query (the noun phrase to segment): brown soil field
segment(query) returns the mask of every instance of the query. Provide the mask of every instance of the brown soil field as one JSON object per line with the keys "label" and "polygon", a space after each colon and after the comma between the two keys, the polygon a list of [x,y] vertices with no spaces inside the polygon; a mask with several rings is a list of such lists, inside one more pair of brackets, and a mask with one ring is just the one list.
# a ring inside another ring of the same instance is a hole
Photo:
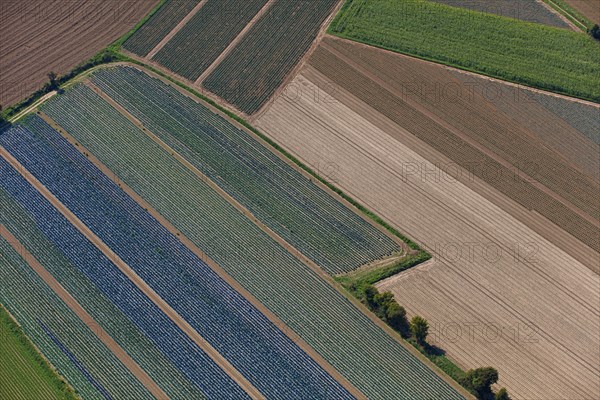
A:
{"label": "brown soil field", "polygon": [[[484,96],[476,94],[476,88],[465,95],[466,86],[455,80],[449,70],[424,62],[415,63],[412,58],[339,39],[327,38],[309,61],[312,66],[395,122],[469,172],[531,211],[540,214],[566,231],[596,252],[600,251],[600,203],[598,199],[600,184],[596,178],[578,168],[537,138],[530,127],[519,124],[510,113],[503,112]],[[588,142],[589,149],[584,155],[589,159],[590,170],[597,171],[599,146]],[[527,107],[527,101],[516,99],[516,107]],[[544,116],[551,121],[558,119],[548,113]],[[534,115],[540,108],[526,111]]]}
{"label": "brown soil field", "polygon": [[[307,164],[330,163],[336,166],[336,185],[430,251],[435,260],[379,283],[382,290],[391,290],[410,315],[420,314],[430,321],[430,341],[447,351],[447,355],[465,369],[491,365],[500,371],[499,385],[506,386],[514,399],[597,398],[600,394],[598,359],[600,355],[600,280],[598,274],[599,254],[549,219],[515,201],[513,192],[502,193],[493,180],[475,173],[452,158],[463,151],[455,146],[452,153],[430,141],[432,136],[448,147],[452,144],[443,137],[460,139],[461,147],[471,147],[489,158],[488,164],[506,168],[524,158],[520,151],[527,148],[531,159],[539,160],[541,154],[554,160],[553,171],[566,173],[597,185],[594,175],[572,163],[572,157],[552,149],[561,142],[561,133],[576,138],[583,135],[538,104],[517,103],[505,110],[477,94],[469,101],[430,103],[406,88],[402,98],[391,96],[388,103],[365,98],[366,94],[391,93],[373,81],[380,60],[354,47],[352,59],[364,69],[350,77],[347,71],[356,70],[320,46],[309,63],[253,124]],[[382,80],[419,89],[418,76],[440,87],[422,87],[431,99],[445,87],[464,87],[448,69],[398,55],[396,60],[386,59],[392,72]],[[536,180],[524,182],[539,191],[542,201],[556,201],[584,221],[588,221],[573,210],[593,206],[593,201],[581,193],[570,194],[560,190],[561,177],[552,178],[543,172],[534,175]],[[547,126],[557,125],[556,132],[543,137],[543,128],[535,128],[521,122],[529,112],[548,119]],[[358,86],[353,93],[334,80],[337,76]],[[386,107],[402,112],[395,119],[393,113],[384,114]],[[589,222],[591,238],[599,231]],[[514,141],[520,148],[515,150],[505,144]],[[519,110],[520,116],[512,118],[510,110]],[[567,142],[565,154],[572,151]],[[437,69],[437,76],[426,76]],[[507,137],[500,141],[499,132]]]}
{"label": "brown soil field", "polygon": [[581,13],[586,17],[592,21],[596,23],[600,23],[600,1],[596,0],[566,0],[566,2]]}
{"label": "brown soil field", "polygon": [[73,1],[53,0],[3,0],[0,5],[0,103],[4,108],[25,98],[41,87],[47,80],[47,74],[52,71],[60,75],[69,71],[78,64],[86,60],[131,29],[157,4],[159,0],[129,0],[125,1],[107,0],[77,0]]}

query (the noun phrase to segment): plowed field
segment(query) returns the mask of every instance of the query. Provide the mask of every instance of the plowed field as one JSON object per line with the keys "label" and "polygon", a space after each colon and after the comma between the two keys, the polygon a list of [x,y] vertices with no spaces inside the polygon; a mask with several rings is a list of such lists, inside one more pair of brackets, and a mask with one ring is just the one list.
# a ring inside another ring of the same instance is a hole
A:
{"label": "plowed field", "polygon": [[[574,119],[560,117],[538,102],[515,97],[489,100],[471,83],[472,92],[455,93],[468,87],[446,68],[398,55],[392,57],[363,51],[358,44],[349,46],[350,60],[338,58],[330,50],[345,50],[328,39],[318,48],[308,65],[254,124],[308,164],[319,162],[336,164],[336,182],[342,189],[427,248],[434,256],[434,262],[380,282],[380,289],[391,290],[410,315],[421,314],[431,322],[430,339],[464,368],[492,365],[500,371],[500,385],[507,387],[515,399],[597,398],[600,394],[598,359],[600,355],[599,322],[600,283],[598,275],[599,253],[583,243],[598,244],[597,217],[582,218],[571,202],[598,183],[592,167],[598,164],[597,145],[574,127]],[[587,222],[591,229],[577,239],[549,219],[568,213]],[[538,191],[540,197],[529,208],[514,200],[525,190],[506,191],[520,184]],[[487,161],[467,168],[459,160],[467,147],[485,156]],[[565,177],[561,174],[576,174],[582,181],[574,182],[570,194],[555,185]],[[554,172],[552,179],[544,171],[521,165],[525,148],[531,160]],[[542,218],[543,201],[564,205],[564,209]],[[576,167],[574,154],[568,155],[579,142],[589,147]],[[525,117],[529,113],[547,121],[539,128]],[[580,112],[594,112],[595,107],[577,102]],[[496,169],[505,168],[512,172],[501,187],[503,177]],[[378,86],[378,73],[388,85]],[[462,146],[450,147],[453,140],[460,140]],[[580,206],[595,204],[591,197]],[[583,180],[589,188],[579,187]]]}
{"label": "plowed field", "polygon": [[0,2],[0,103],[4,108],[21,100],[40,88],[47,79],[47,74],[52,71],[60,75],[69,71],[75,66],[89,58],[132,28],[157,4],[158,0],[135,0],[121,1],[90,0],[86,1],[38,0],[19,1],[15,0],[8,0]]}

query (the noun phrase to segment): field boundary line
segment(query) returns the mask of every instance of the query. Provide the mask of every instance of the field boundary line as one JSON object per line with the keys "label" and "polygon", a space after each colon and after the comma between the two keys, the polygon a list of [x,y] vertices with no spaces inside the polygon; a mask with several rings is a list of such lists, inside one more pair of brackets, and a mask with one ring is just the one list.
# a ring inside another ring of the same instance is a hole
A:
{"label": "field boundary line", "polygon": [[253,123],[255,120],[259,119],[261,115],[267,111],[272,104],[282,92],[284,92],[289,83],[298,75],[304,66],[321,43],[327,32],[329,26],[345,2],[347,0],[338,0],[337,4],[333,7],[332,11],[329,15],[323,22],[319,28],[317,35],[308,49],[285,77],[282,82],[269,98],[256,112],[249,116],[248,121]]}
{"label": "field boundary line", "polygon": [[562,14],[559,10],[561,10],[573,18],[572,16],[560,7],[550,0],[547,0],[553,4],[551,5],[542,0],[536,0],[536,2],[549,11],[560,18],[564,22],[575,32],[586,32],[582,28],[569,19],[566,15]]}
{"label": "field boundary line", "polygon": [[375,49],[379,51],[398,56],[406,57],[430,64],[434,64],[448,69],[457,72],[467,75],[485,79],[494,82],[505,84],[514,87],[518,89],[527,90],[538,93],[559,98],[573,102],[575,102],[600,109],[600,103],[596,103],[588,100],[542,89],[537,88],[520,83],[518,83],[471,71],[470,70],[462,69],[449,65],[439,61],[433,61],[433,60],[395,51],[358,41],[334,35],[327,33],[325,36],[329,39],[346,42],[355,45],[366,47],[370,49]]}
{"label": "field boundary line", "polygon": [[[416,349],[412,346],[404,341],[397,332],[376,316],[357,299],[349,293],[329,275],[325,272],[314,262],[297,249],[289,244],[282,238],[259,220],[249,211],[198,170],[174,150],[164,143],[140,123],[135,117],[131,116],[131,121],[160,146],[177,160],[189,169],[193,173],[204,181],[235,208],[287,251],[341,293],[344,297],[352,302],[363,314],[397,341],[423,362],[431,369],[437,372],[440,376],[444,377],[437,366],[431,362]],[[451,383],[454,388],[462,387],[455,382],[452,378],[447,377],[447,381]],[[105,99],[109,99],[111,106],[115,101],[98,89],[103,94]],[[121,109],[125,112],[125,116],[130,115],[125,109],[116,103],[117,110]],[[94,86],[90,81],[90,87]],[[289,327],[289,332],[293,332]],[[339,374],[336,369],[332,367]]]}
{"label": "field boundary line", "polygon": [[253,399],[266,399],[263,395],[192,327],[167,303],[133,270],[72,212],[61,202],[38,180],[4,148],[0,146],[0,155],[14,168],[77,229],[91,242],[156,305],[226,373]]}
{"label": "field boundary line", "polygon": [[0,234],[11,246],[27,263],[48,286],[106,346],[123,364],[148,390],[153,396],[160,400],[169,399],[168,395],[161,389],[158,385],[125,351],[92,317],[77,301],[27,249],[4,225],[0,224]]}
{"label": "field boundary line", "polygon": [[[221,267],[199,248],[170,222],[157,211],[136,192],[123,182],[106,166],[73,137],[48,116],[40,111],[39,115],[56,130],[70,143],[102,172],[106,176],[117,185],[181,242],[233,288],[264,315],[280,330],[324,369],[330,375],[358,399],[367,399],[364,395],[356,388],[307,343],[297,334],[233,278]],[[149,133],[146,129],[136,124],[140,129],[144,129],[144,133]],[[169,153],[175,152],[169,149]],[[115,107],[111,101],[111,106]]]}
{"label": "field boundary line", "polygon": [[180,20],[178,24],[143,58],[152,59],[174,36],[191,20],[204,5],[208,0],[201,0],[184,18]]}
{"label": "field boundary line", "polygon": [[[559,236],[547,236],[540,231],[541,226],[545,223],[557,226],[545,217],[536,212],[532,212],[508,196],[476,176],[471,179],[463,177],[469,176],[469,171],[461,166],[459,172],[452,174],[453,178],[469,189],[474,191],[531,229],[543,238],[553,244],[597,274],[600,274],[600,268],[597,264],[598,253],[562,228],[554,231],[559,232]],[[336,89],[331,94],[336,100],[380,129],[393,139],[401,143],[424,159],[428,159],[435,165],[450,165],[454,162],[449,158],[433,148],[366,103],[343,88],[336,85]],[[311,65],[307,65],[300,75],[300,77],[316,85],[318,83],[329,84],[333,82],[326,76],[317,70]],[[354,99],[354,103],[345,100],[341,93]],[[378,212],[377,213],[390,221],[390,217]],[[402,138],[396,137],[393,132],[402,134]],[[576,245],[577,251],[571,251]],[[411,232],[406,231],[407,235],[411,236]],[[421,248],[426,248],[421,243]],[[563,247],[563,243],[569,244]]]}
{"label": "field boundary line", "polygon": [[258,12],[248,23],[243,29],[229,44],[223,51],[203,73],[194,81],[194,85],[199,86],[205,80],[208,75],[210,75],[223,60],[224,58],[228,56],[231,52],[239,43],[246,35],[255,24],[262,16],[266,14],[276,0],[268,0]]}
{"label": "field boundary line", "polygon": [[[395,89],[387,86],[381,78],[371,73],[355,62],[326,43],[322,43],[322,47],[341,60],[349,66],[395,96],[401,99],[414,109],[439,125],[447,129],[451,132],[458,138],[476,149],[483,154],[489,157],[510,170],[514,166],[502,157],[465,134],[451,124],[431,112],[424,107],[413,100],[404,96]],[[522,178],[528,182],[531,186],[535,187],[550,197],[561,203],[579,216],[598,228],[600,228],[600,221],[568,200],[545,185],[524,172],[520,171]],[[591,178],[592,184],[596,184]]]}
{"label": "field boundary line", "polygon": [[[400,246],[407,253],[411,251],[407,243],[397,236],[388,231],[384,226],[375,221],[354,205],[334,191],[314,176],[295,163],[279,150],[269,143],[263,138],[218,108],[192,93],[154,72],[142,66],[128,62],[122,62],[118,64],[135,68],[151,76],[160,80],[190,99],[206,108],[255,139],[266,149],[299,173],[308,179],[314,184],[331,196],[337,201],[341,203],[362,219],[384,234]],[[308,167],[310,164],[303,162],[302,164]],[[207,96],[211,101],[215,101],[212,98]],[[292,154],[288,150],[287,154]]]}

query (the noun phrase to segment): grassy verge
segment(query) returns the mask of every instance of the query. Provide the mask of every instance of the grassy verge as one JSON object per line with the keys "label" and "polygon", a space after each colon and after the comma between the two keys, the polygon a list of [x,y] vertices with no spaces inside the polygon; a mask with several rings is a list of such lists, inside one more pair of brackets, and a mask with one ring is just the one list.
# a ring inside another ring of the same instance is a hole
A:
{"label": "grassy verge", "polygon": [[516,83],[535,87],[600,103],[600,44],[586,34],[454,7],[422,0],[347,0],[328,29],[330,34],[429,60]]}
{"label": "grassy verge", "polygon": [[577,26],[585,31],[590,30],[594,23],[568,4],[565,0],[542,0],[547,4],[572,22]]}
{"label": "grassy verge", "polygon": [[45,359],[36,349],[2,305],[0,305],[0,353],[2,361],[0,365],[0,379],[3,383],[0,387],[0,398],[7,399],[41,399],[45,398],[60,399],[77,399],[75,392],[57,373]]}

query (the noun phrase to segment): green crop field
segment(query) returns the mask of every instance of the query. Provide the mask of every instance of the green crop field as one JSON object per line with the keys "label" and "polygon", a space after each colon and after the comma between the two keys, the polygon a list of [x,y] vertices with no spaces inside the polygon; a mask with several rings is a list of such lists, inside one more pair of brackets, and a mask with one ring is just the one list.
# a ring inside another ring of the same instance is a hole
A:
{"label": "green crop field", "polygon": [[448,6],[422,0],[348,0],[329,28],[331,34],[350,39],[510,81],[600,102],[600,44],[586,34]]}
{"label": "green crop field", "polygon": [[21,329],[12,319],[4,308],[0,305],[0,360],[0,383],[0,399],[76,399],[75,395],[62,378],[57,375],[25,336]]}

